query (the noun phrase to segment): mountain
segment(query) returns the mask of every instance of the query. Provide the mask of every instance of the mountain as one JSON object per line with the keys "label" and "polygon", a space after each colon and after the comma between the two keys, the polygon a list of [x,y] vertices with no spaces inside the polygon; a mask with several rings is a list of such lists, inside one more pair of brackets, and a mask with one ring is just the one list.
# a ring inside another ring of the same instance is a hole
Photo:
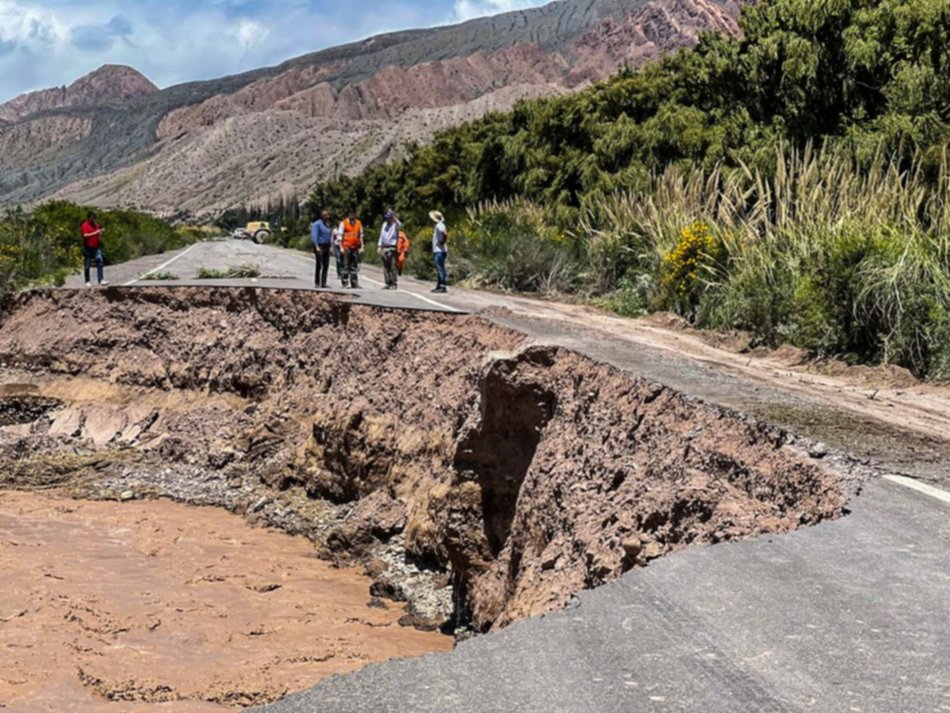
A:
{"label": "mountain", "polygon": [[135,207],[168,214],[184,211],[205,215],[230,207],[304,192],[319,178],[357,171],[396,156],[407,141],[425,141],[437,130],[497,110],[509,109],[519,99],[568,92],[614,73],[626,65],[638,65],[695,42],[702,31],[736,33],[740,0],[564,0],[540,7],[438,28],[392,33],[306,55],[273,67],[210,81],[187,83],[159,91],[132,68],[105,67],[67,87],[28,94],[0,106],[0,203],[9,204],[55,196],[103,206]]}
{"label": "mountain", "polygon": [[89,107],[121,104],[126,100],[157,92],[158,88],[139,72],[130,67],[115,65],[106,65],[67,86],[27,93],[0,105],[0,122],[13,123],[43,111],[75,107]]}

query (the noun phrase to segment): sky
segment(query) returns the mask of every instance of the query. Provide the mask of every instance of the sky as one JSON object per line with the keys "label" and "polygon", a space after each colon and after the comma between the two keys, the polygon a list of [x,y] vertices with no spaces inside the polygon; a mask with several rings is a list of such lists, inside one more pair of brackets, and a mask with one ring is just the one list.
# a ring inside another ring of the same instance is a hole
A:
{"label": "sky", "polygon": [[161,88],[191,80],[213,78],[275,64],[295,56],[388,31],[440,25],[540,4],[547,0],[362,0],[358,2],[335,0],[0,0],[0,103],[26,91],[65,85],[106,63],[134,66]]}

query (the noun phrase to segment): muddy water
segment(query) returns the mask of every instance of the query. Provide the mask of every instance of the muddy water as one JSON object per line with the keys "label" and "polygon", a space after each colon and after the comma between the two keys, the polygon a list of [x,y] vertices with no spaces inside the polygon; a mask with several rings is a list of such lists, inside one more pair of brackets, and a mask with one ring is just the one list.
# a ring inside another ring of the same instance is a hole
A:
{"label": "muddy water", "polygon": [[2,492],[0,502],[0,711],[216,711],[262,703],[310,686],[329,675],[351,671],[375,661],[451,648],[450,638],[398,626],[401,610],[392,605],[387,610],[368,606],[368,580],[355,571],[336,569],[316,558],[307,540],[248,527],[242,519],[217,509],[187,507],[164,501],[121,504],[82,502],[42,494]]}

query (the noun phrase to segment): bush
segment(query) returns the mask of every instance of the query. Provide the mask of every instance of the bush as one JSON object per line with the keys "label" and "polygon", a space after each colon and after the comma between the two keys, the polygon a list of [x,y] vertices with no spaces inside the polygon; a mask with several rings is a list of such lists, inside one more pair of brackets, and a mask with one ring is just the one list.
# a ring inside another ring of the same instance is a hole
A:
{"label": "bush", "polygon": [[672,309],[701,327],[750,330],[761,344],[793,343],[818,355],[843,356],[853,361],[901,364],[923,377],[946,378],[948,357],[947,322],[950,303],[950,181],[929,182],[927,171],[950,177],[948,158],[908,164],[900,153],[889,159],[878,153],[871,166],[861,167],[847,146],[797,152],[780,146],[768,162],[777,173],[772,177],[755,168],[671,168],[650,176],[640,191],[606,195],[593,204],[578,228],[587,239],[562,238],[544,209],[521,201],[487,204],[474,211],[465,229],[479,232],[460,241],[453,265],[473,283],[527,291],[559,290],[588,295],[599,306],[633,317],[648,309]]}
{"label": "bush", "polygon": [[[7,210],[0,222],[0,293],[34,284],[62,284],[69,272],[82,267],[82,245],[81,226],[90,208],[56,200],[38,206],[30,213],[18,208]],[[186,244],[187,237],[178,233],[168,224],[150,216],[130,211],[101,211],[98,219],[105,229],[103,251],[107,262],[111,264],[180,247]]]}
{"label": "bush", "polygon": [[653,276],[646,274],[636,275],[627,273],[621,281],[617,289],[605,295],[593,298],[593,304],[624,317],[635,318],[642,317],[648,313],[649,307],[653,302],[656,286]]}
{"label": "bush", "polygon": [[701,221],[696,221],[683,229],[675,246],[663,256],[660,280],[661,293],[659,298],[661,307],[670,308],[691,319],[695,318],[695,312],[699,302],[701,289],[704,283],[704,276],[715,269],[721,258],[722,249],[720,243],[712,237],[708,225]]}
{"label": "bush", "polygon": [[485,204],[469,211],[468,218],[450,232],[450,250],[455,278],[476,286],[496,287],[505,290],[551,294],[575,291],[580,284],[584,250],[582,240],[549,225],[544,219],[543,210],[529,203],[518,201],[501,204]]}

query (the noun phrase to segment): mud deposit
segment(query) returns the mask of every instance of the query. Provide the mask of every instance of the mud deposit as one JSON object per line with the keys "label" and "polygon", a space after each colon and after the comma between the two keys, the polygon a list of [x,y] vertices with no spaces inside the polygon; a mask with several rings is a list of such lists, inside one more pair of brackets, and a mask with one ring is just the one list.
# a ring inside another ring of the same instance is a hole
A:
{"label": "mud deposit", "polygon": [[39,494],[0,492],[0,671],[0,709],[15,711],[216,711],[272,701],[291,691],[303,689],[330,675],[352,671],[370,662],[450,648],[449,638],[398,626],[399,609],[367,606],[369,581],[358,571],[337,569],[315,557],[307,539],[249,527],[241,518],[213,508],[199,509],[166,501],[121,504],[82,502]]}
{"label": "mud deposit", "polygon": [[408,603],[401,623],[427,629],[484,631],[562,607],[576,591],[598,585],[683,547],[787,531],[841,515],[851,489],[781,431],[558,348],[533,345],[524,336],[477,317],[398,312],[351,305],[313,293],[224,289],[151,289],[35,292],[4,303],[0,331],[0,487],[23,490],[56,487],[86,498],[170,497],[183,502],[224,506],[257,522],[305,535],[337,563],[360,563],[373,580],[372,595]]}

